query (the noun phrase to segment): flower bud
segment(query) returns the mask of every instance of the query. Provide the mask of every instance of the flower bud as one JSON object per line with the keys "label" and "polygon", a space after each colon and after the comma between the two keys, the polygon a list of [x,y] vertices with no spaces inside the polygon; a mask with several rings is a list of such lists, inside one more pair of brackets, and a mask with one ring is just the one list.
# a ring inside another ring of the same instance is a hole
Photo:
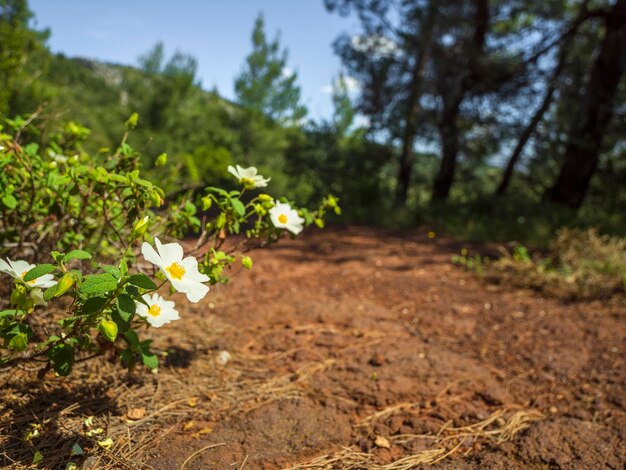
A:
{"label": "flower bud", "polygon": [[133,228],[132,235],[131,235],[133,239],[142,237],[145,233],[147,230],[149,222],[149,216],[145,216],[144,218],[136,222]]}
{"label": "flower bud", "polygon": [[61,277],[61,278],[58,282],[54,297],[58,297],[62,295],[70,289],[74,285],[75,281],[74,277],[71,273],[67,273]]}

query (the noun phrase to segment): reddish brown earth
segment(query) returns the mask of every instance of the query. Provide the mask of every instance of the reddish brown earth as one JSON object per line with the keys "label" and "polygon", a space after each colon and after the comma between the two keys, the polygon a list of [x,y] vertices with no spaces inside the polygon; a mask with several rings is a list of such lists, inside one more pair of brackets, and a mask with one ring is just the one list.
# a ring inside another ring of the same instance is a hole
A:
{"label": "reddish brown earth", "polygon": [[[450,259],[462,246],[443,239],[430,240],[422,233],[396,233],[353,227],[313,233],[254,253],[254,269],[235,276],[230,284],[213,288],[209,299],[182,312],[182,320],[150,333],[157,349],[170,351],[166,363],[155,377],[146,372],[132,383],[112,371],[100,387],[82,390],[80,385],[102,365],[83,366],[69,382],[60,381],[53,386],[68,393],[47,403],[36,390],[10,392],[24,402],[20,411],[41,405],[47,411],[58,409],[57,418],[75,413],[77,424],[67,446],[80,436],[86,451],[89,447],[78,419],[93,413],[115,442],[106,467],[172,469],[370,468],[396,470],[416,467],[431,449],[435,468],[535,468],[539,469],[626,468],[626,311],[618,301],[571,303],[504,286],[492,286],[451,264]],[[103,468],[101,453],[87,459],[83,468]],[[220,351],[228,351],[232,358],[225,366],[215,363]],[[19,459],[19,448],[3,449],[13,462]],[[142,410],[136,423],[126,421],[140,406]],[[516,417],[522,419],[522,426],[514,427]],[[71,408],[79,395],[83,403]],[[108,402],[95,405],[105,394]]]}
{"label": "reddish brown earth", "polygon": [[[201,452],[186,464],[186,468],[285,468],[346,447],[371,454],[371,465],[389,463],[428,447],[428,442],[419,439],[407,444],[392,444],[390,449],[374,446],[377,435],[393,440],[395,435],[435,433],[450,419],[456,427],[476,423],[511,405],[542,412],[546,418],[533,422],[510,441],[498,444],[489,439],[467,439],[460,452],[436,464],[443,468],[623,468],[626,457],[626,311],[617,304],[587,303],[567,304],[523,291],[484,285],[473,275],[452,266],[449,258],[461,247],[446,240],[430,240],[422,235],[396,234],[366,229],[345,229],[313,234],[256,253],[254,270],[236,277],[230,285],[214,290],[214,314],[237,329],[214,348],[230,350],[234,357],[256,355],[275,358],[256,373],[261,380],[292,372],[314,363],[327,364],[299,386],[301,395],[276,399],[253,409],[203,423],[212,431],[195,439],[183,432],[175,434],[150,451],[149,464],[162,469],[178,468],[193,452],[212,444],[226,444]],[[358,422],[378,411],[401,403],[415,404],[364,427]],[[184,320],[193,329],[193,315],[204,315],[201,307]],[[195,360],[193,356],[186,370],[193,375]],[[327,468],[348,467],[339,461]],[[242,375],[252,377],[254,370]]]}

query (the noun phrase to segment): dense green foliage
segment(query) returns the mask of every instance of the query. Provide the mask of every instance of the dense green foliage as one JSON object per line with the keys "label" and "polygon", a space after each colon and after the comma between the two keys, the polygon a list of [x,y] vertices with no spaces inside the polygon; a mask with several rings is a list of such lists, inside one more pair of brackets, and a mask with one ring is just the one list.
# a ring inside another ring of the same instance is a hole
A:
{"label": "dense green foliage", "polygon": [[[328,195],[316,211],[298,209],[285,198],[277,199],[255,190],[268,186],[271,179],[259,175],[256,168],[229,167],[228,171],[235,179],[238,189],[228,190],[213,186],[178,194],[165,201],[163,189],[143,173],[140,154],[128,144],[129,132],[137,125],[138,115],[133,113],[125,124],[127,130],[114,150],[91,154],[85,150],[89,130],[71,122],[48,136],[42,136],[35,120],[7,120],[9,127],[0,134],[0,243],[3,252],[0,258],[0,271],[4,279],[0,285],[0,366],[10,366],[23,361],[43,362],[42,375],[52,367],[58,375],[69,375],[75,361],[104,354],[111,349],[111,342],[125,367],[132,368],[138,360],[153,370],[158,366],[158,358],[150,349],[151,340],[139,340],[138,331],[148,324],[157,328],[180,317],[174,303],[154,292],[169,280],[172,289],[184,293],[190,302],[199,302],[210,290],[205,284],[227,283],[229,276],[228,268],[237,262],[247,269],[252,268],[252,259],[246,254],[250,249],[277,241],[288,232],[296,236],[308,225],[324,226],[326,212],[340,213],[336,198]],[[157,237],[173,240],[195,234],[196,241],[185,249],[178,242],[161,244]],[[139,246],[145,240],[140,249],[144,260],[160,269],[154,276],[146,266],[139,270]],[[161,168],[168,164],[164,153],[155,162]],[[237,240],[224,248],[225,239],[236,234]],[[5,279],[13,278],[12,287]]]}
{"label": "dense green foliage", "polygon": [[[0,62],[0,73],[22,86],[3,87],[6,116],[27,115],[37,110],[42,141],[48,139],[59,121],[71,120],[92,130],[84,149],[91,153],[116,146],[125,118],[136,111],[141,117],[127,143],[141,150],[143,166],[148,175],[158,177],[166,197],[206,185],[231,184],[225,169],[234,161],[256,166],[263,173],[272,174],[272,189],[302,204],[317,203],[330,191],[342,198],[346,221],[411,226],[425,222],[438,230],[468,239],[522,240],[536,245],[546,245],[557,227],[593,225],[612,233],[624,233],[626,208],[624,151],[626,87],[623,54],[611,54],[624,38],[624,0],[530,2],[513,0],[454,0],[443,7],[434,1],[398,1],[325,0],[328,10],[357,20],[361,31],[338,38],[334,46],[345,68],[334,83],[335,116],[324,122],[307,121],[296,73],[290,72],[288,52],[277,36],[269,40],[261,14],[253,25],[251,50],[234,82],[236,103],[199,87],[196,59],[179,51],[169,54],[164,44],[157,44],[138,59],[137,68],[49,54],[45,49],[45,37],[29,27],[30,13],[24,0],[3,0],[19,13],[19,22],[2,15],[3,48],[19,52],[21,67]],[[347,79],[358,82],[358,96],[348,93]],[[167,154],[168,166],[160,167],[155,164],[162,153]]]}

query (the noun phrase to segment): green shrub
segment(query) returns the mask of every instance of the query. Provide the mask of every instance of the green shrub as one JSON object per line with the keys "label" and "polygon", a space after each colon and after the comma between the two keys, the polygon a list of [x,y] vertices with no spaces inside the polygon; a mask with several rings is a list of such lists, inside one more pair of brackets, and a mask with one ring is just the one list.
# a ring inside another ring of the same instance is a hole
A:
{"label": "green shrub", "polygon": [[512,253],[506,252],[502,258],[490,264],[487,272],[488,276],[501,283],[508,283],[519,286],[533,288],[556,295],[577,298],[604,298],[614,295],[624,294],[626,290],[626,238],[614,237],[599,234],[596,229],[579,230],[561,229],[551,243],[548,256],[537,254],[531,256],[526,248],[519,245],[514,248]]}
{"label": "green shrub", "polygon": [[[100,355],[113,348],[123,365],[130,368],[139,362],[152,369],[158,366],[157,356],[150,349],[151,340],[141,340],[137,331],[143,326],[160,327],[180,317],[173,303],[155,292],[166,283],[173,290],[184,293],[190,302],[199,302],[209,291],[207,284],[228,282],[227,269],[235,262],[250,270],[253,261],[246,253],[253,247],[277,241],[287,233],[295,235],[312,223],[322,228],[327,211],[340,212],[336,198],[328,195],[316,211],[298,209],[287,200],[256,192],[257,188],[265,187],[270,181],[257,174],[256,168],[228,167],[241,189],[228,191],[214,186],[189,194],[181,194],[165,203],[165,194],[158,185],[142,176],[139,154],[127,144],[128,132],[138,123],[136,113],[126,123],[127,130],[115,151],[91,155],[83,150],[82,143],[89,135],[89,130],[70,122],[44,143],[30,119],[7,120],[8,130],[0,135],[0,249],[5,257],[0,260],[0,271],[12,277],[13,283],[0,300],[0,365],[9,366],[28,360],[44,362],[42,373],[51,368],[59,375],[68,375],[76,361]],[[174,240],[193,232],[197,234],[195,242],[182,245]],[[141,253],[151,266],[140,271],[137,262]],[[233,234],[240,241],[224,248],[225,240]],[[168,165],[163,154],[157,161],[158,166]],[[158,237],[172,242],[162,244]]]}

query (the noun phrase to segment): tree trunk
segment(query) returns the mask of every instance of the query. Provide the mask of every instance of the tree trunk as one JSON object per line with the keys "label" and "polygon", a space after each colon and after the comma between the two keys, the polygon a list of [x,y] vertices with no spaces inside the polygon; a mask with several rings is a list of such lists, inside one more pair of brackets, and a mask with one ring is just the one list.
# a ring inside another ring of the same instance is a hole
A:
{"label": "tree trunk", "polygon": [[442,157],[441,164],[433,185],[432,200],[444,200],[448,197],[454,178],[456,163],[460,145],[459,144],[458,119],[460,112],[460,106],[466,93],[476,81],[481,79],[480,57],[482,56],[489,24],[489,15],[488,0],[474,0],[475,7],[474,18],[474,31],[471,42],[468,47],[468,51],[465,63],[458,75],[452,80],[453,86],[449,89],[445,89],[442,94],[444,105],[439,131],[441,137]]}
{"label": "tree trunk", "polygon": [[502,175],[500,184],[497,189],[496,194],[503,195],[506,191],[509,185],[516,165],[520,158],[525,146],[551,105],[557,86],[558,79],[561,74],[566,62],[569,49],[572,40],[579,27],[588,19],[592,17],[592,13],[587,10],[589,0],[586,0],[581,4],[579,13],[567,30],[562,34],[560,41],[561,44],[558,56],[558,61],[548,83],[548,87],[544,96],[542,103],[536,111],[531,120],[520,136],[517,144],[509,158],[507,165]]}
{"label": "tree trunk", "polygon": [[593,65],[582,101],[582,113],[571,129],[565,152],[565,160],[560,173],[555,183],[546,193],[547,198],[555,202],[577,209],[581,206],[589,186],[591,179],[597,168],[603,137],[612,116],[616,92],[626,64],[626,0],[617,0],[606,19],[606,32]]}
{"label": "tree trunk", "polygon": [[436,10],[435,2],[431,1],[426,19],[424,22],[418,43],[416,45],[418,51],[412,72],[411,83],[404,129],[402,146],[397,177],[396,196],[396,204],[403,206],[406,204],[407,195],[410,184],[414,157],[413,150],[417,129],[417,122],[421,108],[420,99],[420,93],[423,77],[425,67],[429,53],[432,33],[432,27]]}
{"label": "tree trunk", "polygon": [[439,127],[439,131],[441,139],[442,153],[442,159],[441,164],[433,185],[432,200],[444,200],[448,197],[454,178],[457,157],[459,149],[458,128],[457,122],[462,95],[459,91],[450,104],[448,109],[444,109],[444,115]]}
{"label": "tree trunk", "polygon": [[414,143],[417,130],[417,118],[421,108],[419,100],[419,92],[425,63],[426,51],[422,50],[416,59],[412,80],[409,101],[409,110],[405,119],[405,125],[402,149],[401,153],[397,178],[396,195],[396,202],[400,205],[405,205],[411,177],[414,156],[413,151]]}

